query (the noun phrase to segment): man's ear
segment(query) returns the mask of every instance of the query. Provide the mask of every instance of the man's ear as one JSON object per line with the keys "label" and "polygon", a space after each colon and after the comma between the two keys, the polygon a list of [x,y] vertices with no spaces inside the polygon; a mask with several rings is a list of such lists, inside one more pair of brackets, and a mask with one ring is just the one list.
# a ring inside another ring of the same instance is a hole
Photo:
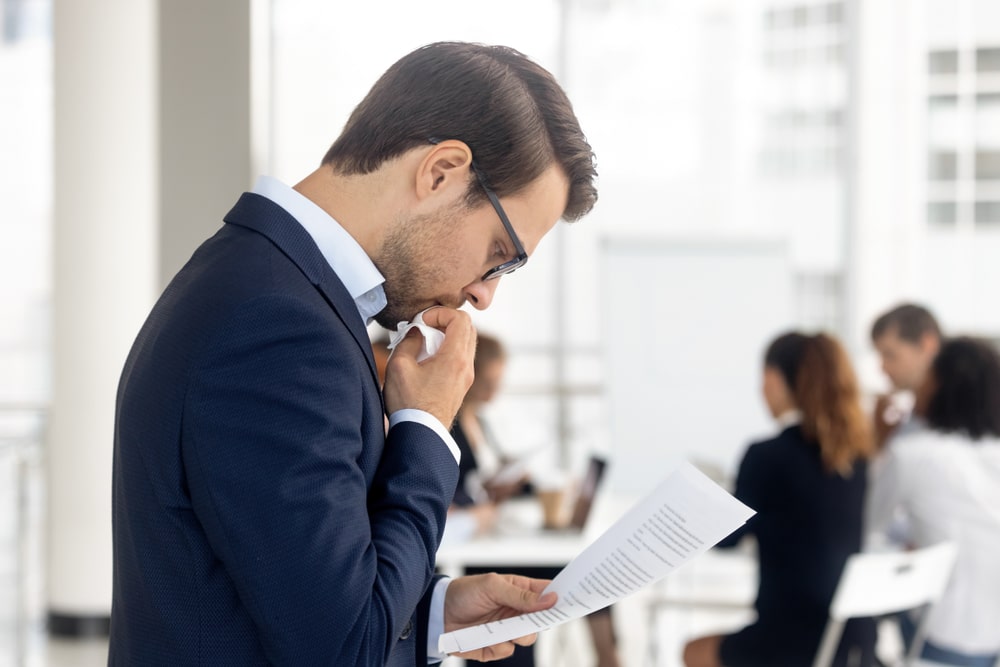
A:
{"label": "man's ear", "polygon": [[920,345],[923,351],[931,356],[936,356],[940,348],[940,342],[939,337],[930,332],[926,332],[921,335],[920,341]]}
{"label": "man's ear", "polygon": [[472,152],[468,145],[458,140],[446,140],[432,146],[418,165],[415,177],[415,191],[418,199],[422,200],[432,196],[455,196],[466,193],[471,173]]}

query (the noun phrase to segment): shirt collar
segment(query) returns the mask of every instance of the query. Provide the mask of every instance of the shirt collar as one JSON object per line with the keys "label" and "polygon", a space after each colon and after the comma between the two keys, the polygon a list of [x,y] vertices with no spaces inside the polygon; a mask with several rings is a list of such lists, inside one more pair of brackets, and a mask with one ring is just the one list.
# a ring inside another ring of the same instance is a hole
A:
{"label": "shirt collar", "polygon": [[783,429],[799,424],[801,422],[802,414],[798,409],[792,409],[786,411],[779,415],[775,419],[779,426]]}
{"label": "shirt collar", "polygon": [[384,278],[358,242],[333,218],[316,204],[294,189],[269,176],[260,176],[252,191],[270,200],[282,208],[298,221],[311,237],[330,266],[347,289],[366,324],[371,322],[372,318],[387,305],[383,286]]}

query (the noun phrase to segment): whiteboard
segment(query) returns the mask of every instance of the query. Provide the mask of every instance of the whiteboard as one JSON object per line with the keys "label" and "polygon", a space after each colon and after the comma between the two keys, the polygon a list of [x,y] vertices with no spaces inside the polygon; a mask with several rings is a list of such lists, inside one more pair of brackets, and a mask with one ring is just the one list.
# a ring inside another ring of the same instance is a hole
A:
{"label": "whiteboard", "polygon": [[716,470],[721,478],[732,477],[748,443],[776,431],[760,392],[762,359],[766,346],[777,335],[789,329],[792,318],[793,273],[784,243],[767,241],[660,239],[609,239],[603,245],[601,259],[604,356],[607,368],[611,447],[608,487],[620,493],[646,493],[681,459]]}

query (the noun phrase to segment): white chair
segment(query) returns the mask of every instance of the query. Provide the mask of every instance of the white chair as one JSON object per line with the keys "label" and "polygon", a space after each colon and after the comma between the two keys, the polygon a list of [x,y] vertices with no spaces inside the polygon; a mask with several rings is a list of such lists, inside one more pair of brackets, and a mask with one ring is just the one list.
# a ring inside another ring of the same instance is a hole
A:
{"label": "white chair", "polygon": [[946,542],[930,547],[905,552],[853,554],[847,561],[830,607],[829,620],[812,667],[829,667],[834,659],[846,621],[851,618],[880,616],[923,607],[915,638],[903,662],[909,666],[919,654],[924,644],[924,628],[927,612],[942,594],[948,582],[957,554],[955,544]]}

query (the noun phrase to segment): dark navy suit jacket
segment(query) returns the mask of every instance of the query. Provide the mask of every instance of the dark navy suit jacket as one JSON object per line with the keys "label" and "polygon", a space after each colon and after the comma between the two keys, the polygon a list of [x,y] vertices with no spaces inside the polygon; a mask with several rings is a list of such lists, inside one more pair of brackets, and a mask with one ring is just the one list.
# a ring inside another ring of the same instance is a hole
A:
{"label": "dark navy suit jacket", "polygon": [[430,428],[404,421],[385,434],[383,405],[368,337],[353,300],[305,230],[279,206],[258,195],[245,193],[225,219],[227,224],[199,248],[161,296],[138,335],[124,368],[117,397],[113,485],[114,585],[109,665],[426,665],[426,614],[436,552],[459,472],[451,453]]}

